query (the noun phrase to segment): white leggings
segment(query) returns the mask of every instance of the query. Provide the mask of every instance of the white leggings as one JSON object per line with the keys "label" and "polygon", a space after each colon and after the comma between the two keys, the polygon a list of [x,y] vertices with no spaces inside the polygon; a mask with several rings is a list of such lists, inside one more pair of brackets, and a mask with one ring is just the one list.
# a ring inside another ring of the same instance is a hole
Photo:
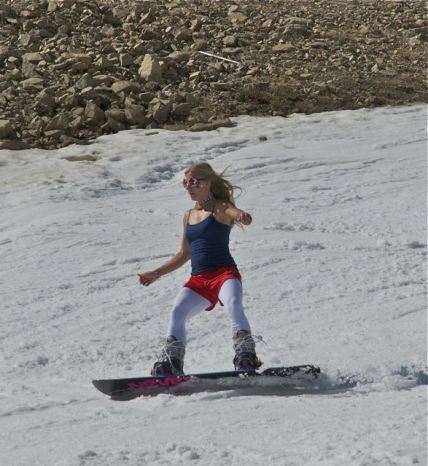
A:
{"label": "white leggings", "polygon": [[[172,335],[179,340],[186,342],[186,323],[188,319],[195,316],[208,308],[212,304],[208,300],[189,288],[184,287],[179,293],[174,303],[171,314],[168,332],[168,335]],[[219,299],[223,304],[227,311],[231,322],[232,335],[235,335],[238,330],[245,330],[251,332],[250,326],[247,318],[245,315],[242,303],[242,286],[240,281],[236,279],[229,279],[224,282],[219,293]]]}

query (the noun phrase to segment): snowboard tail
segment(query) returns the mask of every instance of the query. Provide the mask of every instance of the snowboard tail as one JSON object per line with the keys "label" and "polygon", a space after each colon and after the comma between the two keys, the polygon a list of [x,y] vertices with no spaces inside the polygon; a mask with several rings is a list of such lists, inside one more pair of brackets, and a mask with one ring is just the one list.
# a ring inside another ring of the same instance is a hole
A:
{"label": "snowboard tail", "polygon": [[320,368],[312,365],[298,365],[300,366],[278,367],[268,368],[262,371],[231,371],[189,374],[174,376],[153,376],[116,379],[92,380],[93,384],[98,390],[116,400],[130,400],[142,396],[153,396],[163,393],[189,394],[204,391],[212,391],[246,387],[263,386],[269,386],[273,381],[288,388],[305,388],[309,382],[313,382],[320,378],[321,374]]}

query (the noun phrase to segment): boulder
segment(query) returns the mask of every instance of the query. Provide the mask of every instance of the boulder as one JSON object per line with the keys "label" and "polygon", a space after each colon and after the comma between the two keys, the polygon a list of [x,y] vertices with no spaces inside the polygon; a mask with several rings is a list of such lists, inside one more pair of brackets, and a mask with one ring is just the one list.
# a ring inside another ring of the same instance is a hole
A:
{"label": "boulder", "polygon": [[151,114],[152,117],[157,123],[162,124],[169,120],[172,108],[172,106],[170,102],[163,102],[161,101],[157,103],[152,107]]}
{"label": "boulder", "polygon": [[70,124],[70,119],[68,113],[63,112],[53,117],[45,127],[45,134],[50,131],[57,130],[61,130],[66,131]]}
{"label": "boulder", "polygon": [[135,104],[130,104],[132,105],[127,106],[124,113],[127,122],[131,125],[136,125],[144,127],[149,123],[149,121],[146,115],[146,110],[143,106]]}
{"label": "boulder", "polygon": [[43,89],[44,85],[44,80],[41,78],[29,78],[21,82],[21,84],[24,90],[25,89],[30,90]]}
{"label": "boulder", "polygon": [[153,56],[149,54],[146,54],[142,63],[138,71],[138,73],[142,79],[152,82],[159,83],[162,81],[162,73],[161,66],[158,60]]}
{"label": "boulder", "polygon": [[89,101],[86,105],[84,113],[84,119],[87,124],[91,126],[100,126],[106,122],[106,117],[104,111],[93,102]]}
{"label": "boulder", "polygon": [[178,51],[174,51],[168,55],[168,58],[178,63],[182,63],[187,62],[190,58],[190,53],[188,52]]}
{"label": "boulder", "polygon": [[14,131],[10,120],[0,120],[0,139],[5,139],[12,138],[14,135]]}
{"label": "boulder", "polygon": [[89,87],[95,87],[97,84],[97,80],[92,77],[92,76],[88,74],[84,74],[82,77],[77,80],[74,86],[77,89],[82,90]]}
{"label": "boulder", "polygon": [[36,52],[32,52],[30,53],[26,53],[22,55],[22,58],[23,64],[26,63],[36,64],[42,61],[43,59],[42,55],[40,53]]}
{"label": "boulder", "polygon": [[121,80],[116,82],[112,84],[111,89],[115,94],[122,94],[120,93],[128,94],[132,92],[134,93],[138,93],[140,91],[140,87],[136,82],[130,81]]}
{"label": "boulder", "polygon": [[120,66],[125,67],[127,67],[133,64],[134,63],[134,59],[132,55],[128,53],[122,53],[120,54],[119,55],[119,60]]}
{"label": "boulder", "polygon": [[192,108],[190,104],[186,102],[182,102],[184,103],[180,103],[174,104],[172,110],[171,115],[173,119],[177,119],[180,120],[185,118],[189,116],[191,112]]}
{"label": "boulder", "polygon": [[223,119],[215,120],[207,123],[197,123],[193,125],[188,129],[191,131],[211,131],[217,129],[221,127],[230,127],[234,126],[233,122],[228,118]]}
{"label": "boulder", "polygon": [[23,141],[19,140],[4,139],[4,140],[0,139],[0,150],[24,150],[29,148],[28,144]]}
{"label": "boulder", "polygon": [[55,110],[56,104],[55,98],[45,89],[40,92],[37,96],[35,105],[35,109],[39,116],[52,116]]}

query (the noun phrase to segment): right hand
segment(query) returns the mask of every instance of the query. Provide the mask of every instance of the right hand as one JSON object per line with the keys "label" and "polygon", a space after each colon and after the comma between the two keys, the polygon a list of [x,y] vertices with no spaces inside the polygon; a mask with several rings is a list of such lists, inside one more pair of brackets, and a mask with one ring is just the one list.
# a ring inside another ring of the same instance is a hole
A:
{"label": "right hand", "polygon": [[144,286],[148,286],[161,277],[157,271],[152,271],[144,273],[138,274],[139,276],[139,280],[140,284]]}

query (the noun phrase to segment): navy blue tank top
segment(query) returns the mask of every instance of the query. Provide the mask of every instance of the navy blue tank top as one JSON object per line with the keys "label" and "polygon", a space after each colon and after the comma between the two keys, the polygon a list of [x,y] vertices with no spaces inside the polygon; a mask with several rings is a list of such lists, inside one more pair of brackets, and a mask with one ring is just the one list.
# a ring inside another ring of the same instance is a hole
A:
{"label": "navy blue tank top", "polygon": [[229,250],[229,239],[231,227],[216,220],[212,214],[202,221],[196,224],[187,224],[186,229],[186,238],[190,247],[191,253],[191,262],[192,270],[191,274],[195,275],[214,270],[221,267],[230,266],[236,266]]}

